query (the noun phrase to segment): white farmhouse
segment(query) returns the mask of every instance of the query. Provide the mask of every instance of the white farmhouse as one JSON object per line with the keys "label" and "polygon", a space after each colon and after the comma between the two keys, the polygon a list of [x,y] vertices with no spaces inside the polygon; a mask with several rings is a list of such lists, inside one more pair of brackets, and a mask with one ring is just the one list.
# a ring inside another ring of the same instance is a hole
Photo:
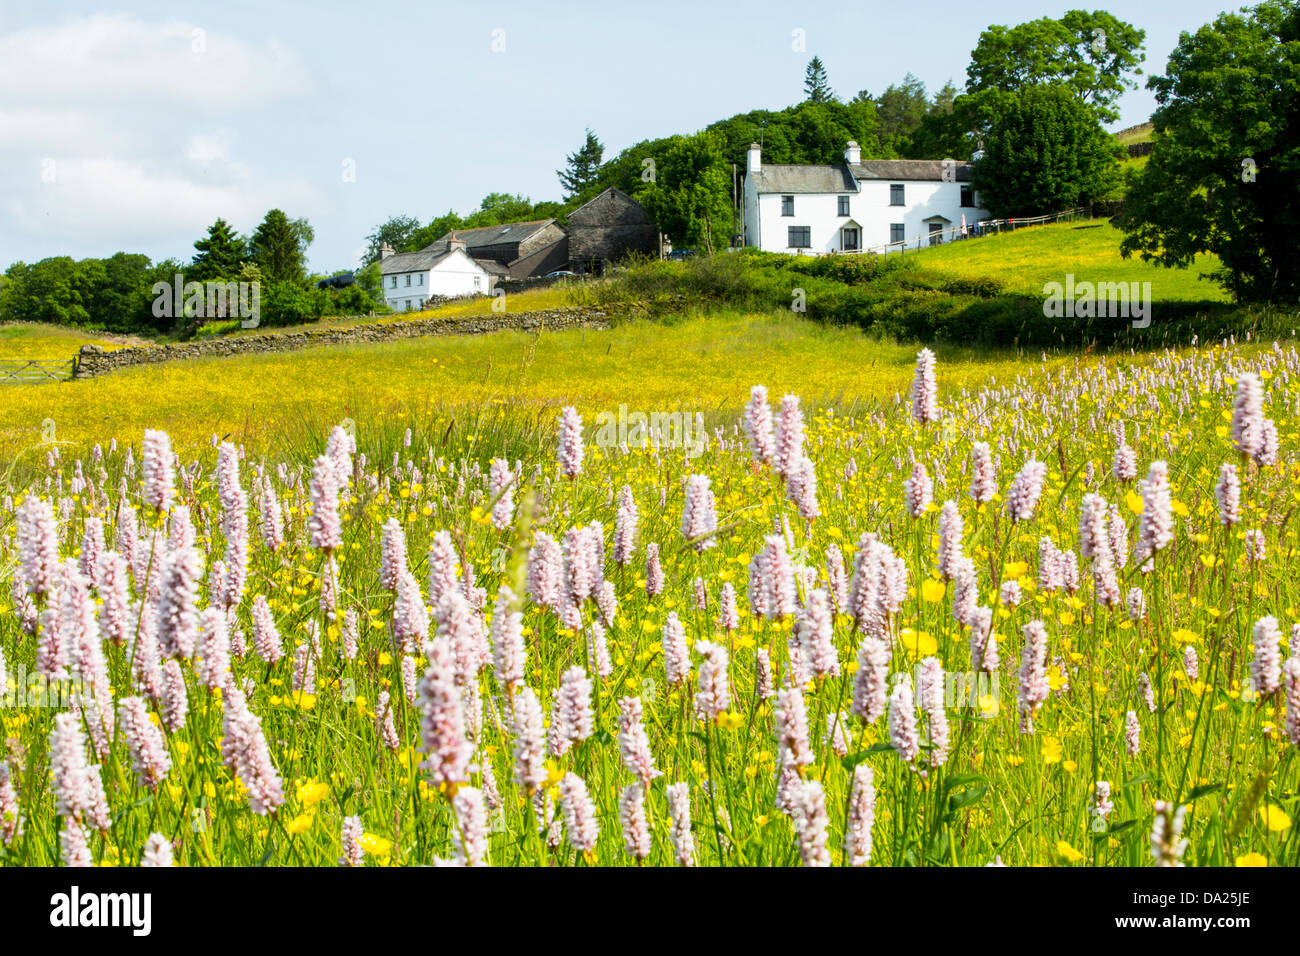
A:
{"label": "white farmhouse", "polygon": [[384,296],[389,307],[396,311],[419,310],[429,298],[437,296],[448,297],[491,292],[494,281],[493,275],[467,254],[465,241],[451,238],[441,250],[427,249],[410,253],[394,254],[387,245],[380,250],[380,263]]}
{"label": "white farmhouse", "polygon": [[883,251],[887,245],[904,242],[913,248],[919,243],[938,243],[959,233],[964,217],[967,228],[990,216],[969,184],[971,163],[948,160],[862,160],[857,142],[848,142],[842,163],[831,165],[763,165],[759,144],[752,144],[748,152],[744,190],[745,244],[773,252],[818,254],[870,250]]}

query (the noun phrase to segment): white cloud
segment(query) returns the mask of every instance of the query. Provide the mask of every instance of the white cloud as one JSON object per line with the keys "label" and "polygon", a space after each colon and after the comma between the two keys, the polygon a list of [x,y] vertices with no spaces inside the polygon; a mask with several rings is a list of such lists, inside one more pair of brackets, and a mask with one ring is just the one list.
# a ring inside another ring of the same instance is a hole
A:
{"label": "white cloud", "polygon": [[296,53],[274,38],[252,44],[230,34],[208,30],[202,23],[176,20],[150,22],[127,14],[97,14],[66,18],[53,25],[28,28],[0,36],[0,87],[11,102],[37,105],[96,102],[169,104],[209,111],[231,110],[305,92],[309,85],[306,68]]}

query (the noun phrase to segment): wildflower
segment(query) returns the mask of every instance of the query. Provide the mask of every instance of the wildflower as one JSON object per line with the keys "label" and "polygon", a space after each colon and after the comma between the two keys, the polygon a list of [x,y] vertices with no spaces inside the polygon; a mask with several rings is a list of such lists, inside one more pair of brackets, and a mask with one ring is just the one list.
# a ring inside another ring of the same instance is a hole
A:
{"label": "wildflower", "polygon": [[63,829],[60,835],[61,859],[64,865],[70,868],[88,868],[94,866],[85,832],[79,822],[73,818],[64,821]]}
{"label": "wildflower", "polygon": [[0,758],[0,844],[11,848],[23,832],[24,819],[20,811],[19,802],[8,762]]}
{"label": "wildflower", "polygon": [[757,385],[752,387],[750,400],[746,405],[743,418],[745,431],[754,462],[761,464],[770,464],[774,462],[776,454],[776,442],[773,431],[773,422],[765,386]]}
{"label": "wildflower", "polygon": [[564,816],[565,828],[570,845],[580,853],[590,853],[594,851],[599,836],[599,825],[594,804],[589,796],[586,785],[582,778],[571,772],[565,775],[560,784],[560,798]]}
{"label": "wildflower", "polygon": [[643,723],[643,710],[641,700],[635,697],[623,697],[618,703],[620,713],[618,737],[620,752],[625,767],[648,787],[653,779],[661,775],[655,766],[648,736]]}
{"label": "wildflower", "polygon": [[619,565],[625,567],[631,562],[634,553],[639,519],[639,513],[630,486],[625,484],[620,491],[613,546],[613,560]]}
{"label": "wildflower", "polygon": [[938,419],[939,412],[937,398],[937,387],[935,371],[936,362],[934,354],[927,347],[918,352],[911,397],[913,417],[924,426]]}
{"label": "wildflower", "polygon": [[649,857],[652,847],[651,835],[646,817],[644,803],[644,790],[641,784],[635,783],[627,786],[621,793],[619,802],[620,818],[626,852],[640,863]]}
{"label": "wildflower", "polygon": [[829,596],[824,589],[818,588],[810,592],[804,605],[798,612],[796,624],[799,646],[807,652],[807,662],[814,677],[821,678],[838,676],[841,670],[836,649],[833,642],[833,622]]}
{"label": "wildflower", "polygon": [[342,530],[338,508],[339,489],[335,462],[323,455],[315,460],[310,488],[312,510],[309,522],[311,545],[329,554],[342,546]]}
{"label": "wildflower", "polygon": [[904,484],[906,506],[911,517],[918,518],[923,516],[931,503],[933,498],[933,483],[929,476],[923,463],[918,460],[913,463],[911,474]]}
{"label": "wildflower", "polygon": [[429,665],[421,681],[419,691],[422,714],[422,743],[426,758],[422,765],[428,774],[432,786],[445,786],[449,791],[469,779],[469,763],[475,750],[467,738],[461,692],[456,683],[453,653],[450,641],[444,637],[437,637],[425,647]]}
{"label": "wildflower", "polygon": [[846,864],[856,867],[867,866],[870,862],[873,846],[872,832],[874,821],[876,795],[872,768],[864,762],[854,767],[845,837]]}
{"label": "wildflower", "polygon": [[952,580],[955,575],[958,564],[963,554],[962,547],[963,522],[956,502],[951,500],[945,503],[941,511],[939,520],[938,573],[946,581]]}
{"label": "wildflower", "polygon": [[716,546],[713,535],[717,527],[714,499],[709,477],[703,474],[692,474],[688,479],[681,527],[682,535],[698,553]]}
{"label": "wildflower", "polygon": [[445,596],[459,591],[459,587],[456,570],[458,558],[450,532],[444,529],[436,532],[431,541],[427,557],[428,569],[428,587],[429,603],[436,608]]}
{"label": "wildflower", "polygon": [[1240,521],[1240,503],[1241,489],[1236,467],[1229,463],[1225,463],[1220,466],[1219,481],[1215,487],[1215,496],[1219,507],[1220,523],[1226,527],[1230,527]]}
{"label": "wildflower", "polygon": [[400,741],[396,730],[389,691],[379,691],[376,703],[375,715],[376,723],[376,730],[382,744],[385,748],[394,753],[399,749]]}
{"label": "wildflower", "polygon": [[573,406],[566,406],[561,412],[559,431],[558,460],[562,474],[571,480],[575,479],[582,471],[584,452],[582,432],[582,419]]}
{"label": "wildflower", "polygon": [[223,759],[237,776],[248,793],[250,808],[254,814],[261,815],[275,812],[285,801],[281,779],[271,760],[260,719],[249,710],[243,691],[236,687],[229,687],[224,698],[224,739],[222,743]]}
{"label": "wildflower", "polygon": [[653,598],[662,593],[664,585],[664,578],[659,559],[659,548],[656,542],[647,543],[646,554],[646,592],[648,597]]}
{"label": "wildflower", "polygon": [[457,853],[458,862],[463,866],[472,867],[486,866],[488,849],[487,818],[482,790],[474,787],[462,787],[457,790],[452,802],[456,823],[451,834]]}
{"label": "wildflower", "polygon": [[694,842],[691,825],[690,787],[687,783],[679,782],[668,786],[667,795],[672,823],[670,834],[678,864],[685,867],[694,866]]}
{"label": "wildflower", "polygon": [[1192,681],[1196,681],[1199,676],[1199,665],[1197,652],[1193,645],[1187,644],[1184,649],[1183,658],[1184,669],[1188,678]]}
{"label": "wildflower", "polygon": [[921,661],[918,688],[917,702],[921,710],[926,716],[930,746],[929,759],[932,766],[941,766],[946,762],[949,737],[949,729],[945,708],[945,681],[943,663],[936,657],[930,656]]}
{"label": "wildflower", "polygon": [[544,532],[535,533],[533,544],[529,551],[527,569],[527,593],[536,604],[558,611],[560,605],[563,569],[563,552],[558,542]]}
{"label": "wildflower", "polygon": [[1041,495],[1047,471],[1047,466],[1031,457],[1015,477],[1007,495],[1006,503],[1008,515],[1013,522],[1031,521]]}
{"label": "wildflower", "polygon": [[1266,696],[1275,692],[1281,684],[1281,668],[1279,647],[1281,636],[1277,619],[1271,615],[1256,620],[1253,630],[1254,655],[1251,664],[1251,674],[1254,685],[1259,694]]}
{"label": "wildflower", "polygon": [[776,716],[776,727],[778,739],[787,752],[790,763],[795,766],[805,766],[812,763],[814,758],[810,745],[806,709],[802,692],[796,685],[781,690],[777,693]]}
{"label": "wildflower", "polygon": [[718,626],[728,632],[736,630],[739,625],[739,619],[735,589],[730,582],[725,582],[722,588],[719,603],[719,611],[717,621]]}
{"label": "wildflower", "polygon": [[188,711],[188,696],[183,674],[177,661],[173,659],[166,662],[162,667],[162,718],[164,726],[172,733],[179,731],[184,725]]}
{"label": "wildflower", "polygon": [[166,432],[145,429],[142,448],[144,485],[142,492],[142,498],[145,504],[160,512],[166,512],[171,508],[174,497],[174,474],[173,455],[169,437]]}
{"label": "wildflower", "polygon": [[786,394],[782,399],[776,419],[775,451],[772,463],[777,474],[784,478],[788,477],[803,457],[804,443],[804,420],[797,395]]}
{"label": "wildflower", "polygon": [[548,773],[545,763],[545,732],[541,707],[532,688],[525,684],[514,699],[513,708],[512,733],[514,737],[513,751],[516,783],[531,794],[540,790],[548,778]]}
{"label": "wildflower", "polygon": [[379,584],[385,590],[395,592],[400,578],[408,571],[406,537],[400,521],[395,518],[389,518],[381,529],[381,557],[379,573]]}
{"label": "wildflower", "polygon": [[140,866],[153,868],[170,867],[174,866],[173,851],[172,845],[161,833],[152,833],[147,840],[141,857]]}
{"label": "wildflower", "polygon": [[511,689],[524,681],[527,653],[522,631],[522,613],[513,609],[517,599],[508,585],[502,584],[498,590],[491,628],[491,640],[493,651],[493,665],[497,681]]}
{"label": "wildflower", "polygon": [[756,663],[755,694],[758,698],[765,701],[771,699],[775,694],[773,685],[769,651],[765,648],[760,648],[755,651]]}
{"label": "wildflower", "polygon": [[571,746],[589,738],[594,732],[594,714],[591,706],[592,682],[586,671],[581,666],[573,666],[563,673],[558,691],[558,706],[552,713],[552,723],[561,745],[555,752],[557,756],[566,753]]}
{"label": "wildflower", "polygon": [[1286,723],[1288,737],[1294,746],[1300,747],[1300,659],[1294,652],[1284,665],[1283,672],[1287,712]]}
{"label": "wildflower", "polygon": [[1243,455],[1257,459],[1263,446],[1263,392],[1258,377],[1252,373],[1243,373],[1238,376],[1230,431],[1231,439]]}
{"label": "wildflower", "polygon": [[858,652],[853,701],[851,712],[866,724],[874,723],[885,711],[888,694],[889,651],[883,640],[868,636],[863,639]]}
{"label": "wildflower", "polygon": [[662,631],[662,645],[664,654],[666,679],[670,686],[685,684],[690,675],[689,650],[686,643],[685,631],[675,612],[668,612]]}
{"label": "wildflower", "polygon": [[989,445],[985,442],[975,442],[972,447],[970,496],[978,503],[989,503],[997,493],[997,480]]}
{"label": "wildflower", "polygon": [[145,703],[141,697],[123,697],[118,703],[119,714],[126,743],[139,784],[151,790],[157,790],[158,785],[165,779],[171,767],[171,758],[161,729],[150,721]]}
{"label": "wildflower", "polygon": [[491,461],[489,468],[489,496],[494,502],[491,512],[492,525],[498,530],[505,530],[511,526],[514,514],[514,503],[513,474],[506,459],[496,458]]}
{"label": "wildflower", "polygon": [[1104,780],[1098,780],[1095,785],[1092,811],[1094,819],[1093,828],[1094,832],[1104,832],[1107,818],[1114,812],[1114,805],[1111,799],[1111,786],[1109,782]]}
{"label": "wildflower", "polygon": [[820,781],[811,780],[800,783],[795,793],[793,819],[803,865],[809,867],[828,867],[832,864],[827,846],[827,832],[828,822],[824,791]]}
{"label": "wildflower", "polygon": [[1137,558],[1140,563],[1145,562],[1172,541],[1174,532],[1167,463],[1163,461],[1156,461],[1151,464],[1147,477],[1141,486],[1144,507],[1140,520]]}
{"label": "wildflower", "polygon": [[361,843],[364,832],[360,817],[353,815],[344,818],[341,827],[341,839],[343,854],[339,861],[339,866],[354,867],[361,867],[364,863],[364,850]]}
{"label": "wildflower", "polygon": [[919,752],[919,741],[917,733],[914,702],[910,678],[906,674],[898,675],[889,703],[889,727],[891,743],[895,751],[904,762],[913,765]]}
{"label": "wildflower", "polygon": [[1136,713],[1130,709],[1126,714],[1125,721],[1125,745],[1129,756],[1136,757],[1140,751],[1140,729]]}
{"label": "wildflower", "polygon": [[696,649],[703,657],[698,672],[698,688],[695,698],[696,715],[702,720],[715,721],[730,705],[731,699],[728,672],[728,656],[726,648],[716,642],[702,641],[696,644]]}

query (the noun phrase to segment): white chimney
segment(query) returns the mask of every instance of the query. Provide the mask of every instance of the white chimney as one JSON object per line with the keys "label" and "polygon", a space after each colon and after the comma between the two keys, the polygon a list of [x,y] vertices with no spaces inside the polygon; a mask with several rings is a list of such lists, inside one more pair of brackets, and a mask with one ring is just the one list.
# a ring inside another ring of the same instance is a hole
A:
{"label": "white chimney", "polygon": [[381,261],[394,254],[394,251],[390,245],[386,242],[384,242],[379,249],[379,255]]}
{"label": "white chimney", "polygon": [[850,140],[846,145],[844,156],[845,161],[850,164],[856,164],[860,163],[861,159],[860,147],[856,141]]}
{"label": "white chimney", "polygon": [[747,155],[747,160],[746,173],[754,173],[759,171],[761,167],[761,147],[756,143],[751,143]]}

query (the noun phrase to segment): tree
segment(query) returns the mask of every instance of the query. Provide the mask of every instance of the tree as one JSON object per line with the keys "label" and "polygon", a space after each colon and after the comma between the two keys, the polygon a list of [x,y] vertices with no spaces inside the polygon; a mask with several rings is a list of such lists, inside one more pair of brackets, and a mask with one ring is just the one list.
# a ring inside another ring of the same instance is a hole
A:
{"label": "tree", "polygon": [[290,220],[282,210],[272,208],[252,236],[250,244],[251,258],[258,265],[267,282],[286,282],[303,283],[306,277],[305,266],[306,249],[314,239],[314,231],[305,219]]}
{"label": "tree", "polygon": [[690,136],[676,136],[665,152],[654,182],[645,187],[636,195],[660,227],[678,246],[702,247],[711,255],[718,245],[726,245],[732,228],[731,191],[731,170],[724,158],[721,137],[708,131]]}
{"label": "tree", "polygon": [[194,243],[196,254],[192,259],[187,278],[196,281],[204,281],[233,276],[248,258],[247,242],[236,233],[224,219],[218,218],[209,228],[205,237],[201,238]]}
{"label": "tree", "polygon": [[484,197],[478,210],[464,220],[464,228],[476,228],[525,221],[532,219],[532,205],[527,196],[493,192]]}
{"label": "tree", "polygon": [[897,149],[920,125],[930,108],[924,84],[909,72],[900,85],[891,84],[875,101],[880,127],[881,142],[887,143],[891,149]]}
{"label": "tree", "polygon": [[834,100],[834,94],[829,84],[827,71],[819,57],[814,56],[809,62],[806,68],[804,86],[805,100],[817,103],[825,103]]}
{"label": "tree", "polygon": [[1300,192],[1296,188],[1300,155],[1300,4],[1268,0],[1242,13],[1226,13],[1194,33],[1183,33],[1163,76],[1151,77],[1147,86],[1155,91],[1158,107],[1152,118],[1154,130],[1151,158],[1130,185],[1119,226],[1126,232],[1120,250],[1166,266],[1187,267],[1201,252],[1217,254],[1223,267],[1214,277],[1239,301],[1300,302]]}
{"label": "tree", "polygon": [[557,171],[557,175],[564,190],[564,199],[570,200],[582,195],[594,184],[602,160],[604,148],[591,129],[587,128],[584,145],[566,157],[566,169]]}
{"label": "tree", "polygon": [[404,214],[392,217],[375,228],[374,232],[366,237],[368,245],[366,252],[362,257],[361,264],[366,266],[379,260],[381,247],[386,244],[396,252],[414,251],[416,238],[421,228],[418,219]]}
{"label": "tree", "polygon": [[974,163],[971,185],[980,193],[983,205],[999,217],[1017,217],[1043,214],[1099,200],[1117,183],[1118,149],[1113,137],[1102,128],[1094,109],[1082,101],[1070,87],[1058,83],[1027,86],[1006,98],[1002,112],[990,127],[985,143],[985,155]]}
{"label": "tree", "polygon": [[986,90],[1013,92],[1032,84],[1064,83],[1076,91],[1084,100],[1094,106],[1103,120],[1111,123],[1119,117],[1113,106],[1123,92],[1138,85],[1128,74],[1139,74],[1145,33],[1105,11],[1070,10],[1059,21],[1046,17],[1010,28],[994,24],[981,34],[968,67],[967,92],[973,94]]}
{"label": "tree", "polygon": [[463,228],[465,224],[463,219],[453,211],[449,210],[445,215],[432,219],[427,225],[420,228],[413,234],[408,244],[402,248],[394,247],[397,251],[414,251],[425,248],[448,233],[457,229]]}

